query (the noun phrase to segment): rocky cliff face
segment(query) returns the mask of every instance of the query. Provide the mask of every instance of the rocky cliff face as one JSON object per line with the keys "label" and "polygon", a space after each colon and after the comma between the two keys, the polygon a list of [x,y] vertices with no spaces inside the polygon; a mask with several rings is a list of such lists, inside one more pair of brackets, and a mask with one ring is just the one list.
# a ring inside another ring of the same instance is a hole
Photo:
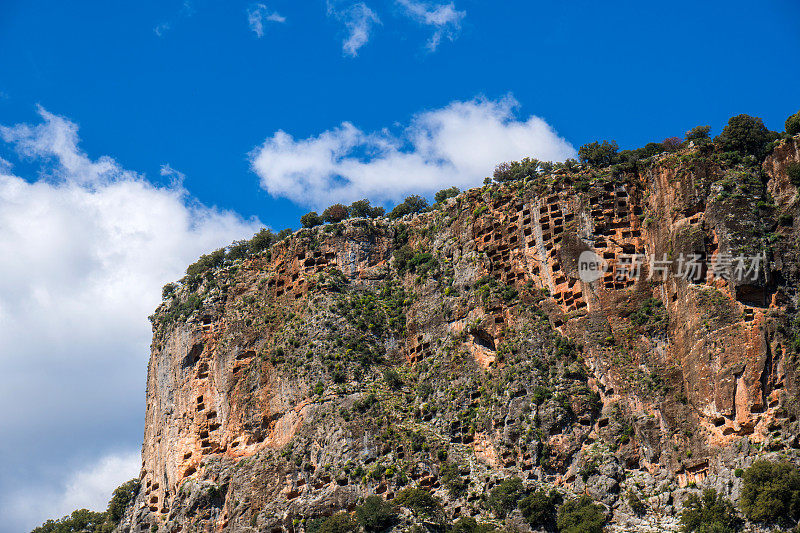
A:
{"label": "rocky cliff face", "polygon": [[[263,253],[205,273],[198,286],[184,286],[156,310],[148,380],[141,490],[120,531],[301,531],[314,518],[351,508],[372,493],[390,499],[407,485],[429,488],[441,499],[448,519],[467,516],[500,523],[484,496],[501,480],[516,476],[529,486],[551,486],[567,493],[591,495],[609,508],[612,530],[676,530],[676,513],[694,487],[712,486],[735,499],[741,482],[733,473],[765,453],[799,459],[798,381],[798,191],[785,173],[787,163],[800,161],[798,137],[782,143],[761,167],[733,166],[698,148],[657,156],[634,172],[559,170],[541,179],[473,189],[425,213],[395,221],[358,219],[297,232]],[[763,255],[763,263],[745,278],[737,277],[738,258]],[[646,505],[647,513],[639,516],[629,508],[628,493],[637,494]],[[585,259],[594,257],[606,266],[594,276],[585,272]],[[527,529],[518,514],[510,514],[505,527]],[[621,275],[638,268],[639,276]]]}

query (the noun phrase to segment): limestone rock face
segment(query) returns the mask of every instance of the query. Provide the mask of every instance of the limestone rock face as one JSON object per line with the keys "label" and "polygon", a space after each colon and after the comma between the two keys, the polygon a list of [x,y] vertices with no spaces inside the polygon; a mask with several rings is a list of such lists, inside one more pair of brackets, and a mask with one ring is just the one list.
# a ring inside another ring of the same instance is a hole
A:
{"label": "limestone rock face", "polygon": [[[353,508],[372,493],[390,499],[406,486],[424,487],[440,498],[448,521],[465,515],[501,524],[486,497],[501,480],[518,476],[527,487],[552,486],[568,494],[588,494],[608,506],[616,530],[677,530],[676,514],[694,487],[710,486],[735,499],[741,482],[732,472],[771,452],[798,461],[798,354],[800,339],[798,316],[798,192],[785,173],[787,163],[800,161],[799,138],[781,144],[761,167],[730,166],[698,148],[659,156],[632,172],[560,170],[544,178],[470,190],[425,213],[395,221],[356,219],[297,232],[266,251],[208,271],[166,300],[153,315],[154,335],[148,373],[141,491],[120,526],[119,531],[300,531],[314,519]],[[631,490],[647,504],[647,516],[635,516],[625,502]],[[605,267],[587,279],[583,261],[590,251]],[[751,267],[754,256],[762,262],[746,276],[737,276],[736,268]],[[403,510],[400,525],[415,522],[416,516]],[[517,511],[504,519],[526,528]]]}

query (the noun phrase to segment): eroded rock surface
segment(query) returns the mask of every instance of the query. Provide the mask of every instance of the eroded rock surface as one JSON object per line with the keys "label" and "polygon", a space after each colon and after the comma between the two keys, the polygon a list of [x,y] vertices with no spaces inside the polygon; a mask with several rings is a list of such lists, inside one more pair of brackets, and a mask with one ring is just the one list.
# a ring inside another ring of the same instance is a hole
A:
{"label": "eroded rock surface", "polygon": [[[761,168],[726,167],[700,149],[660,155],[635,173],[560,171],[544,180],[472,189],[424,214],[398,220],[354,220],[298,232],[261,254],[206,273],[199,287],[184,286],[156,311],[148,380],[141,490],[120,531],[302,531],[305,520],[352,508],[371,493],[390,498],[405,486],[427,487],[443,500],[448,518],[466,516],[494,520],[484,496],[502,479],[517,475],[529,486],[552,486],[568,493],[588,494],[610,508],[612,530],[677,530],[676,515],[689,492],[708,485],[735,500],[741,481],[732,473],[765,453],[798,460],[798,223],[797,189],[786,176],[786,164],[800,161],[797,137],[780,145]],[[765,262],[753,279],[735,280],[714,267],[730,257],[761,255]],[[644,260],[638,279],[615,276],[615,269],[633,253],[671,261],[670,270],[654,269]],[[609,263],[610,270],[591,283],[579,277],[579,257],[590,250]],[[633,514],[623,496],[633,490],[648,506],[646,517]],[[690,277],[679,277],[679,257],[695,258]],[[527,526],[513,513],[508,524]]]}

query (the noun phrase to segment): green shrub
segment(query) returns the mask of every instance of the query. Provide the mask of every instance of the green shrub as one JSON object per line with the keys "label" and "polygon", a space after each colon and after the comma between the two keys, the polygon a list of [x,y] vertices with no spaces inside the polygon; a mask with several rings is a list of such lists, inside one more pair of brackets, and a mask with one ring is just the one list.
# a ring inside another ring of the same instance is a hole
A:
{"label": "green shrub", "polygon": [[588,496],[584,495],[579,498],[570,500],[566,502],[559,508],[556,522],[559,533],[602,533],[606,519],[604,508],[596,503]]}
{"label": "green shrub", "polygon": [[520,500],[518,505],[523,517],[530,526],[535,529],[544,528],[550,530],[555,526],[556,520],[556,510],[562,501],[562,495],[553,489],[546,493],[543,489],[539,489]]}
{"label": "green shrub", "polygon": [[396,520],[398,516],[398,511],[396,507],[379,496],[373,495],[366,498],[363,504],[355,509],[359,521],[366,531],[371,532],[375,532],[382,531],[389,528]]}
{"label": "green shrub", "polygon": [[800,471],[797,466],[785,461],[781,462],[773,462],[765,460],[757,460],[743,473],[743,484],[740,501],[740,506],[746,517],[753,522],[775,522],[780,520],[789,521],[797,521],[800,517]]}
{"label": "green shrub", "polygon": [[441,476],[443,484],[446,486],[449,492],[453,497],[457,498],[465,494],[469,484],[469,479],[462,476],[459,466],[449,463],[445,463],[441,469]]}
{"label": "green shrub", "polygon": [[616,141],[605,141],[589,143],[580,147],[578,153],[580,160],[594,167],[604,167],[618,162],[617,156],[618,148]]}
{"label": "green shrub", "polygon": [[495,169],[493,175],[495,181],[499,183],[525,179],[538,176],[543,163],[535,159],[529,158],[525,158],[520,161],[505,162],[498,165]]}
{"label": "green shrub", "polygon": [[388,368],[383,372],[383,376],[384,380],[391,389],[396,390],[402,387],[403,381],[401,377],[397,371],[392,368]]}
{"label": "green shrub", "polygon": [[312,211],[301,216],[300,221],[304,228],[311,228],[322,224],[323,220],[316,211]]}
{"label": "green shrub", "polygon": [[399,492],[393,500],[396,504],[409,509],[420,518],[441,519],[443,515],[443,510],[440,501],[428,491],[423,489],[418,488],[408,487]]}
{"label": "green shrub", "polygon": [[703,490],[702,497],[692,493],[687,499],[680,517],[681,531],[685,533],[733,533],[741,527],[741,521],[738,517],[732,503],[718,494],[712,489]]}
{"label": "green shrub", "polygon": [[787,134],[794,135],[800,133],[800,110],[798,112],[788,117],[785,123],[785,130]]}
{"label": "green shrub", "polygon": [[786,165],[786,171],[787,175],[792,183],[796,186],[800,187],[800,163],[796,162],[791,162]]}
{"label": "green shrub", "polygon": [[734,151],[743,154],[752,154],[758,159],[762,159],[766,154],[766,147],[776,136],[766,128],[761,118],[742,114],[729,119],[728,123],[715,141],[724,151]]}
{"label": "green shrub", "polygon": [[31,533],[109,533],[113,531],[121,520],[127,507],[138,493],[140,486],[139,479],[133,479],[118,487],[114,492],[105,512],[95,512],[84,509],[77,510],[57,520],[48,520],[41,526],[34,529]]}
{"label": "green shrub", "polygon": [[695,141],[696,145],[699,141],[701,143],[710,140],[710,134],[711,126],[707,125],[698,126],[688,131],[685,136],[686,141]]}
{"label": "green shrub", "polygon": [[349,208],[350,217],[363,218],[375,218],[385,215],[385,210],[381,207],[372,207],[368,199],[362,199],[352,203]]}
{"label": "green shrub", "polygon": [[437,192],[434,197],[436,203],[442,203],[450,198],[456,197],[460,193],[460,189],[457,187],[449,187],[451,188],[444,189]]}
{"label": "green shrub", "polygon": [[400,218],[405,215],[422,212],[428,208],[428,202],[422,197],[418,195],[413,195],[406,198],[402,203],[397,205],[389,214],[389,218],[393,220]]}
{"label": "green shrub", "polygon": [[173,297],[177,289],[177,285],[174,283],[168,283],[162,287],[162,301]]}
{"label": "green shrub", "polygon": [[272,231],[265,228],[263,228],[254,235],[249,242],[250,253],[258,253],[271,247],[271,245],[275,242],[276,238]]}
{"label": "green shrub", "polygon": [[204,254],[194,263],[187,267],[186,272],[186,277],[190,284],[190,285],[199,282],[201,276],[206,272],[222,265],[225,259],[226,252],[225,248],[221,248],[208,254]]}
{"label": "green shrub", "polygon": [[490,493],[487,502],[490,508],[498,518],[504,518],[507,514],[515,509],[519,500],[523,495],[523,487],[522,480],[518,477],[512,477],[502,481],[501,483],[493,488]]}
{"label": "green shrub", "polygon": [[358,525],[347,512],[339,512],[326,519],[317,529],[317,533],[356,533],[358,530]]}
{"label": "green shrub", "polygon": [[61,533],[86,532],[93,533],[102,531],[102,526],[106,518],[106,514],[94,512],[84,509],[74,511],[69,515],[57,520],[47,520],[43,525],[33,529],[32,533]]}
{"label": "green shrub", "polygon": [[463,517],[454,523],[449,533],[490,533],[496,531],[496,529],[492,524],[478,523],[474,518],[468,517]]}
{"label": "green shrub", "polygon": [[632,322],[637,325],[650,332],[655,332],[664,330],[668,327],[669,317],[662,301],[656,298],[649,298],[642,302],[638,309],[631,313],[630,317]]}
{"label": "green shrub", "polygon": [[129,503],[135,498],[139,491],[140,487],[140,483],[139,479],[132,479],[115,489],[107,508],[108,520],[116,524],[119,523]]}
{"label": "green shrub", "polygon": [[636,515],[641,516],[645,514],[647,509],[645,504],[635,492],[630,489],[627,494],[627,498],[628,504],[631,509]]}
{"label": "green shrub", "polygon": [[250,252],[250,245],[249,241],[238,240],[240,241],[235,241],[230,245],[228,246],[226,254],[226,261],[233,261],[246,258]]}

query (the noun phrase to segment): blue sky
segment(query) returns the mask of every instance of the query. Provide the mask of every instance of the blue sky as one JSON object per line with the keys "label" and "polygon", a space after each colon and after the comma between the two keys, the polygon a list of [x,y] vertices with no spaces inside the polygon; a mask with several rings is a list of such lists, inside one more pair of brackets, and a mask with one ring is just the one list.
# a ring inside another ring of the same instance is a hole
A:
{"label": "blue sky", "polygon": [[310,209],[367,196],[388,206],[406,194],[479,184],[498,161],[530,155],[563,160],[585,142],[610,138],[630,149],[709,123],[717,134],[729,117],[743,112],[762,117],[769,128],[782,131],[785,118],[799,109],[800,4],[794,1],[608,2],[329,0],[74,2],[3,0],[0,11],[0,253],[16,261],[0,263],[0,400],[20,407],[0,415],[0,509],[11,510],[0,531],[19,531],[77,506],[102,506],[113,486],[136,473],[144,409],[144,382],[149,336],[146,317],[159,302],[159,286],[175,278],[200,253],[253,233],[262,223],[275,229],[298,226],[298,216]]}

